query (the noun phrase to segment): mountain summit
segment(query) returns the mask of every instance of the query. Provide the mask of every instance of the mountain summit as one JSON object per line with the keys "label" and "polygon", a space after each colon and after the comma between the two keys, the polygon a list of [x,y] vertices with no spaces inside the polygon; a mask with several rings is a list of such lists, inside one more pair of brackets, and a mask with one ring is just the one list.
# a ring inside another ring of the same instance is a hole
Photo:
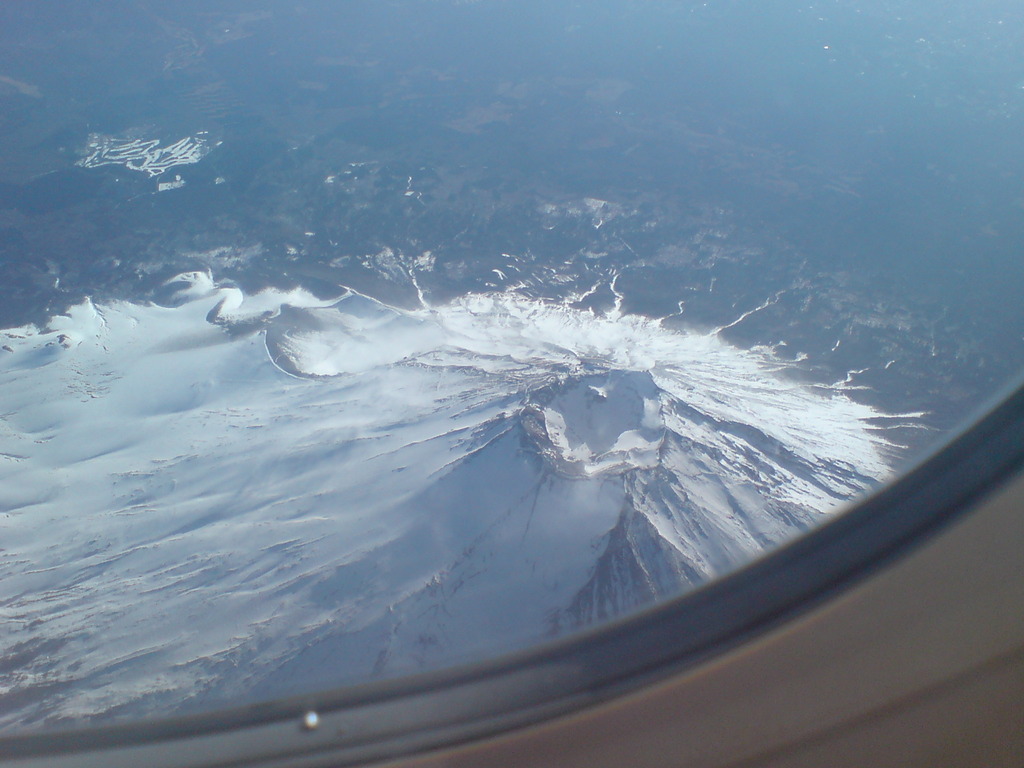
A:
{"label": "mountain summit", "polygon": [[[507,651],[609,618],[714,578],[794,534],[886,472],[886,443],[870,425],[877,413],[836,390],[799,384],[766,352],[739,350],[711,334],[679,333],[649,318],[581,309],[507,293],[469,295],[445,305],[404,311],[350,290],[326,300],[298,290],[249,294],[202,273],[186,273],[168,284],[166,306],[84,302],[43,328],[6,330],[0,368],[3,539],[2,602],[11,627],[3,650],[26,660],[8,687],[26,704],[4,712],[6,722],[186,708],[417,671]],[[52,536],[37,535],[44,518]]]}

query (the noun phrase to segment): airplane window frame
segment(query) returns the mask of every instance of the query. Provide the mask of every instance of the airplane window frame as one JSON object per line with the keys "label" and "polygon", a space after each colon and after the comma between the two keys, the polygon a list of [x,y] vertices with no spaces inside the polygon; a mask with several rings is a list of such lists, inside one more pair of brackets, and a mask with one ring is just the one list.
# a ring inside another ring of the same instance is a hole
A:
{"label": "airplane window frame", "polygon": [[0,762],[15,760],[20,765],[214,765],[355,764],[406,757],[490,737],[598,705],[706,663],[824,603],[918,547],[970,511],[977,502],[1024,471],[1024,384],[1019,384],[975,422],[918,465],[822,525],[739,570],[677,598],[553,642],[501,658],[435,672],[182,717],[0,737]]}

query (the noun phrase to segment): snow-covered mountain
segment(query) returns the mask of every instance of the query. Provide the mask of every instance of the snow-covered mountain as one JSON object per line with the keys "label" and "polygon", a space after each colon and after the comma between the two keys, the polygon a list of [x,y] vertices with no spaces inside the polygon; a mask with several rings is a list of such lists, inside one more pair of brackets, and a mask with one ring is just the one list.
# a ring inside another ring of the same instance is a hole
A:
{"label": "snow-covered mountain", "polygon": [[0,639],[0,725],[24,727],[48,719],[171,711],[410,672],[512,649],[605,619],[723,573],[797,532],[886,473],[892,447],[877,428],[883,415],[849,398],[840,388],[803,384],[768,350],[740,350],[713,333],[686,333],[616,310],[603,314],[508,293],[466,296],[450,304],[405,312],[351,291],[326,301],[299,290],[246,295],[201,273],[186,273],[169,285],[165,305],[84,302],[41,329],[27,327],[0,332],[0,614],[7,630]]}

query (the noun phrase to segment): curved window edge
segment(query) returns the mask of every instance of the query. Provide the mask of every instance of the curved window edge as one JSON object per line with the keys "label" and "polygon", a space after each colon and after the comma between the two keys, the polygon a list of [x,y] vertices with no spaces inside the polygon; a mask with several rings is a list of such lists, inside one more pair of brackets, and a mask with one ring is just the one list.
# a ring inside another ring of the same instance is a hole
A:
{"label": "curved window edge", "polygon": [[288,763],[346,765],[397,758],[484,739],[598,705],[712,660],[823,604],[919,546],[954,521],[970,513],[974,505],[1024,469],[1024,384],[1019,384],[1005,398],[924,461],[826,523],[743,568],[677,598],[550,643],[494,660],[420,675],[182,717],[0,738],[0,758],[30,765],[75,765],[98,760],[105,765],[272,765]]}

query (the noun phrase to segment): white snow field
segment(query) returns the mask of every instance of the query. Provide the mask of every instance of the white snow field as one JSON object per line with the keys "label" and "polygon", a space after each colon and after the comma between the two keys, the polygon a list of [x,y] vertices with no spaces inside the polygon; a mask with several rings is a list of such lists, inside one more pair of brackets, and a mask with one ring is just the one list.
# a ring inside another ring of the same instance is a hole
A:
{"label": "white snow field", "polygon": [[27,327],[0,332],[0,661],[0,728],[22,728],[97,716],[157,714],[411,672],[521,647],[688,588],[745,562],[886,475],[892,447],[872,424],[883,415],[835,388],[802,384],[768,351],[734,349],[715,335],[670,331],[656,320],[614,312],[604,315],[506,293],[468,296],[449,305],[404,312],[350,291],[327,302],[301,291],[246,294],[198,272],[179,276],[172,306],[83,302],[42,329]]}

